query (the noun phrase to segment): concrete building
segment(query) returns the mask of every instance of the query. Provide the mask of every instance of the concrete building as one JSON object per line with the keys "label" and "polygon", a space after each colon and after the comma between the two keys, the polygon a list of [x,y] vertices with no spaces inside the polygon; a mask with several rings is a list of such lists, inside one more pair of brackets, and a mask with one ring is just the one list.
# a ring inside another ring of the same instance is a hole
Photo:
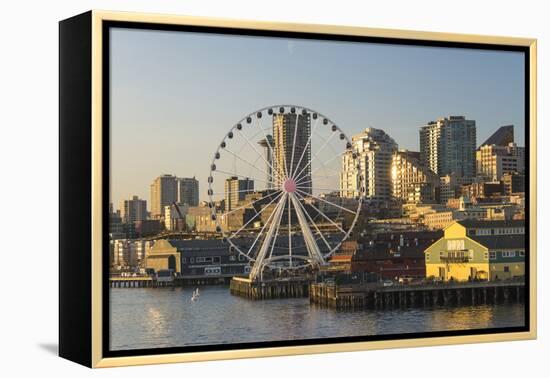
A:
{"label": "concrete building", "polygon": [[488,138],[485,142],[480,145],[482,146],[489,145],[506,146],[509,144],[514,142],[514,125],[508,125],[506,126],[502,126]]}
{"label": "concrete building", "polygon": [[525,147],[518,147],[515,143],[511,143],[505,146],[493,145],[482,145],[476,152],[476,158],[477,172],[478,176],[482,177],[490,181],[500,181],[506,173],[523,173],[525,169]]}
{"label": "concrete building", "polygon": [[474,177],[464,177],[454,173],[440,177],[440,183],[439,200],[441,204],[446,204],[451,199],[460,197],[462,193],[462,186],[471,184],[474,180]]}
{"label": "concrete building", "polygon": [[115,266],[127,268],[135,268],[143,265],[147,248],[153,243],[149,241],[122,239],[113,241],[113,247],[111,261],[111,266]]}
{"label": "concrete building", "polygon": [[[230,251],[228,243],[223,243],[221,239],[213,239],[209,240],[160,240],[148,249],[146,257],[146,266],[157,271],[167,269],[171,269],[175,272],[180,274],[182,279],[200,279],[230,278],[234,276],[244,276],[248,274],[250,269],[249,264],[247,259],[240,255]],[[246,240],[247,244],[251,241]]]}
{"label": "concrete building", "polygon": [[164,225],[161,223],[160,219],[148,219],[146,220],[134,221],[135,232],[136,236],[142,237],[146,237],[156,235],[160,233]]}
{"label": "concrete building", "polygon": [[177,186],[177,203],[190,206],[198,206],[199,202],[199,181],[194,178],[176,178]]}
{"label": "concrete building", "polygon": [[509,196],[518,193],[525,193],[525,174],[509,173],[505,173],[502,178],[503,194]]}
{"label": "concrete building", "polygon": [[134,196],[130,199],[121,201],[120,207],[122,220],[124,223],[128,223],[147,219],[147,204],[146,200],[139,199],[138,196]]}
{"label": "concrete building", "polygon": [[[342,160],[342,172],[340,178],[340,193],[342,197],[349,198],[353,198],[357,196],[359,190],[364,189],[365,198],[367,202],[386,202],[390,200],[392,196],[392,157],[397,150],[398,146],[394,140],[382,130],[373,128],[367,128],[363,133],[353,136],[352,141],[353,148],[344,154]],[[357,160],[353,159],[352,153],[358,153]]]}
{"label": "concrete building", "polygon": [[525,276],[525,230],[524,221],[486,221],[464,220],[455,222],[444,229],[444,236],[425,250],[426,276],[433,277],[445,281],[453,280],[458,281],[464,281],[477,279],[490,281],[516,278]]}
{"label": "concrete building", "polygon": [[451,116],[432,121],[420,128],[420,159],[422,164],[427,167],[439,176],[442,176],[453,173],[463,177],[475,177],[476,124],[474,120],[468,120],[463,116]]}
{"label": "concrete building", "polygon": [[475,182],[461,187],[461,195],[467,197],[471,199],[481,198],[495,196],[503,194],[503,185],[501,181],[493,182],[485,182]]}
{"label": "concrete building", "polygon": [[228,212],[233,210],[239,207],[239,202],[245,199],[246,195],[254,191],[254,181],[248,178],[244,179],[239,179],[236,175],[225,180],[225,211]]}
{"label": "concrete building", "polygon": [[392,158],[391,176],[392,180],[392,196],[406,203],[430,203],[434,202],[438,199],[439,185],[439,177],[434,173],[420,164],[420,153],[406,150],[402,150],[395,153]]}
{"label": "concrete building", "polygon": [[185,230],[186,221],[186,217],[188,210],[190,206],[187,204],[175,203],[167,206],[165,208],[164,225],[166,230],[171,231],[181,231]]}
{"label": "concrete building", "polygon": [[277,180],[273,176],[273,158],[272,153],[274,149],[274,143],[272,135],[267,134],[265,139],[259,140],[258,144],[265,149],[265,158],[267,162],[266,166],[267,178],[266,176],[267,185],[267,189],[273,189]]}
{"label": "concrete building", "polygon": [[[273,114],[273,133],[274,155],[273,160],[275,170],[281,173],[287,172],[288,175],[294,175],[298,181],[311,182],[311,143],[308,143],[311,133],[311,117],[310,113],[302,114],[288,113],[282,114]],[[299,160],[303,153],[302,161]],[[274,183],[276,181],[274,173]],[[303,191],[311,191],[308,189]]]}
{"label": "concrete building", "polygon": [[178,201],[178,191],[177,178],[173,175],[165,174],[156,178],[151,185],[150,189],[151,197],[151,217],[154,219],[159,219],[165,216],[164,215],[165,207],[173,203]]}

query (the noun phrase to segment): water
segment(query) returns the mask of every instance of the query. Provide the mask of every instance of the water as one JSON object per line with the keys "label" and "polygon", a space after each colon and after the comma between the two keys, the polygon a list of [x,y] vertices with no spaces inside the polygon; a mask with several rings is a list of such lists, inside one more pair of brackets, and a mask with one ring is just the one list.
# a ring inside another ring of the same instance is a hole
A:
{"label": "water", "polygon": [[228,286],[200,287],[201,294],[198,301],[191,301],[193,288],[110,288],[110,336],[110,350],[121,350],[185,346],[196,345],[288,340],[384,334],[398,334],[435,331],[524,326],[524,304],[516,304],[471,306],[448,308],[442,307],[376,311],[372,310],[358,311],[337,311],[312,305],[307,298],[252,301],[230,295]]}

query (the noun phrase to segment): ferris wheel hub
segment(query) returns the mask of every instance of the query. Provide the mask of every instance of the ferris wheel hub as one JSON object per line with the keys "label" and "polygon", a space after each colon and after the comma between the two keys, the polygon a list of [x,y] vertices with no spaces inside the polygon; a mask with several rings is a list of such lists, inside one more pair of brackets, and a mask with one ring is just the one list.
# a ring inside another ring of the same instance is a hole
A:
{"label": "ferris wheel hub", "polygon": [[288,193],[293,193],[296,191],[297,185],[294,179],[290,178],[284,181],[283,186],[284,191]]}

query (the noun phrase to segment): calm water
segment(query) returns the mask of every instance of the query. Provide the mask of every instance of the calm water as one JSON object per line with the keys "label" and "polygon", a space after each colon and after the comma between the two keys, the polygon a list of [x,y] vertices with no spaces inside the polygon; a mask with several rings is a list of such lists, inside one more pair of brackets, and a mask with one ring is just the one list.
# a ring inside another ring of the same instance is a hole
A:
{"label": "calm water", "polygon": [[110,289],[111,317],[111,350],[119,350],[244,342],[251,342],[384,334],[396,334],[433,331],[519,326],[524,325],[524,304],[511,304],[492,306],[473,306],[453,308],[440,308],[375,311],[371,310],[346,312],[310,306],[308,298],[261,301],[254,302],[230,295],[228,286],[200,287],[201,295],[199,301],[191,302],[192,288],[151,288]]}

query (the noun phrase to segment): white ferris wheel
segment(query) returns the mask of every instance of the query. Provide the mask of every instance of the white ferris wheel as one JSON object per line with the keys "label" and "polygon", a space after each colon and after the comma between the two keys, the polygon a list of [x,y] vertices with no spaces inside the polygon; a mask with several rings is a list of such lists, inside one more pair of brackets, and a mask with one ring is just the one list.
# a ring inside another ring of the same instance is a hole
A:
{"label": "white ferris wheel", "polygon": [[230,249],[239,260],[250,261],[250,279],[261,278],[266,270],[273,274],[281,274],[299,269],[318,268],[326,263],[327,259],[336,252],[350,235],[359,215],[364,192],[363,188],[341,190],[340,185],[342,158],[345,154],[357,163],[357,155],[352,149],[352,143],[342,130],[329,118],[312,109],[294,105],[277,105],[260,109],[245,116],[231,127],[217,148],[211,163],[208,184],[209,205],[212,219],[216,222],[216,230],[222,234]]}

